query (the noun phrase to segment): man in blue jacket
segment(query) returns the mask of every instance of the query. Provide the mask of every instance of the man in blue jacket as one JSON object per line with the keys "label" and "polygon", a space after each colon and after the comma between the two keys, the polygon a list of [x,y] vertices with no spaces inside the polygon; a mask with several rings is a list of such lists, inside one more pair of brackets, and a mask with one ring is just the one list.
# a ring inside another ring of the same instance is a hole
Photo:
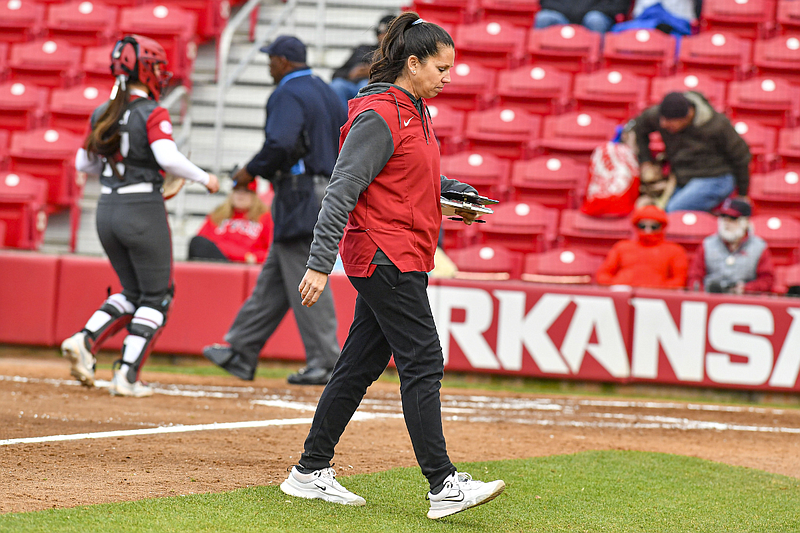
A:
{"label": "man in blue jacket", "polygon": [[273,243],[252,294],[243,305],[225,337],[228,345],[217,344],[204,348],[204,356],[237,377],[247,380],[253,379],[260,351],[289,309],[293,310],[306,352],[306,367],[287,379],[292,384],[317,385],[327,383],[340,351],[336,336],[337,324],[332,296],[310,308],[303,306],[297,292],[304,273],[321,201],[337,157],[339,132],[347,117],[338,97],[325,82],[313,75],[306,63],[306,47],[300,40],[291,36],[281,36],[260,51],[269,54],[269,70],[277,86],[268,100],[264,144],[260,152],[231,177],[237,184],[248,183],[258,176],[269,180],[275,192],[272,209],[274,228]]}

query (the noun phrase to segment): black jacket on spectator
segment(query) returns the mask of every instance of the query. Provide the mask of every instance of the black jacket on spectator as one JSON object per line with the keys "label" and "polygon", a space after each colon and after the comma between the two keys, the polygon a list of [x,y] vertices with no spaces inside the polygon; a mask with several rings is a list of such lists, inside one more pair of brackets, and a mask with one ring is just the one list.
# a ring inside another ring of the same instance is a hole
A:
{"label": "black jacket on spectator", "polygon": [[584,17],[589,11],[599,11],[614,19],[618,14],[627,15],[631,7],[631,0],[540,0],[540,8],[559,12],[566,16],[570,23],[577,24],[581,24]]}
{"label": "black jacket on spectator", "polygon": [[334,78],[343,78],[348,79],[349,72],[355,67],[362,63],[371,64],[373,55],[378,46],[377,44],[363,44],[354,48],[351,56],[342,66],[335,70],[332,76]]}

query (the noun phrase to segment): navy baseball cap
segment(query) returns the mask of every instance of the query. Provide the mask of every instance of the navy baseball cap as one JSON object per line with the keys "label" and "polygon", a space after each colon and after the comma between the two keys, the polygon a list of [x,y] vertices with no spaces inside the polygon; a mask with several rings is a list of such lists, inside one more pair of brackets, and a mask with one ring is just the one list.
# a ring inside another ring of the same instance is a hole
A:
{"label": "navy baseball cap", "polygon": [[735,198],[727,198],[718,210],[719,215],[735,218],[744,217],[749,217],[751,214],[751,205],[744,200]]}
{"label": "navy baseball cap", "polygon": [[282,35],[277,38],[270,44],[261,48],[260,51],[270,55],[281,56],[292,62],[301,63],[306,63],[306,47],[298,38],[286,35]]}

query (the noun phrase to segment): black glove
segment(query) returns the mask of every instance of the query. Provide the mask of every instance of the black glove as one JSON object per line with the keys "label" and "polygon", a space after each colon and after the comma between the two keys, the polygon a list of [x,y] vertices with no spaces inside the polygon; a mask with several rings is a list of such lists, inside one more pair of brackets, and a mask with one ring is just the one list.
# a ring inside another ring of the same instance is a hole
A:
{"label": "black glove", "polygon": [[712,280],[707,283],[706,288],[707,292],[712,293],[728,293],[735,287],[736,283],[735,281],[721,279],[723,280],[715,279],[717,280]]}

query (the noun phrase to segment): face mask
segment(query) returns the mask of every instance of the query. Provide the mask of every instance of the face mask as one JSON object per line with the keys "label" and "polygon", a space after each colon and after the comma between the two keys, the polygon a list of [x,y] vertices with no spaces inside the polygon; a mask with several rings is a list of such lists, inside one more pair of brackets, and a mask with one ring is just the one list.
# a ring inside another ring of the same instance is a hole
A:
{"label": "face mask", "polygon": [[718,218],[718,234],[722,240],[729,243],[733,242],[737,242],[745,236],[748,226],[748,221],[746,217],[741,217],[733,221],[729,221],[722,217]]}
{"label": "face mask", "polygon": [[659,244],[665,239],[664,231],[663,227],[661,230],[652,232],[646,232],[642,230],[638,229],[636,231],[639,241],[642,245],[647,246],[653,246]]}

